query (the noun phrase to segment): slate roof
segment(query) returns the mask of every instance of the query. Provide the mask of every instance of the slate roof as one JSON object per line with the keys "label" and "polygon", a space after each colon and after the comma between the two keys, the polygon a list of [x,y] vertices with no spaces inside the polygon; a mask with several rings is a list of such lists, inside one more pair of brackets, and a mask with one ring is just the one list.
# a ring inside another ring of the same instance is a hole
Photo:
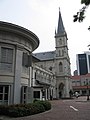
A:
{"label": "slate roof", "polygon": [[33,57],[34,56],[39,59],[42,60],[51,60],[55,58],[55,51],[50,51],[48,52],[43,52],[37,53],[33,53]]}

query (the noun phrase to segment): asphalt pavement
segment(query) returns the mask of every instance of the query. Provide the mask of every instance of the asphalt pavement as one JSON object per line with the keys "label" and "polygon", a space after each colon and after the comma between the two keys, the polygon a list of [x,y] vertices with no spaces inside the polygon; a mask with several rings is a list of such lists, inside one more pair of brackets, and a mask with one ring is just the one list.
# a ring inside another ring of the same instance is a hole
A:
{"label": "asphalt pavement", "polygon": [[78,97],[80,98],[75,98],[71,100],[72,99],[66,100],[54,100],[50,101],[52,105],[52,109],[46,112],[38,114],[25,117],[15,118],[10,119],[12,118],[3,118],[3,120],[90,120],[90,101],[87,101],[87,97]]}

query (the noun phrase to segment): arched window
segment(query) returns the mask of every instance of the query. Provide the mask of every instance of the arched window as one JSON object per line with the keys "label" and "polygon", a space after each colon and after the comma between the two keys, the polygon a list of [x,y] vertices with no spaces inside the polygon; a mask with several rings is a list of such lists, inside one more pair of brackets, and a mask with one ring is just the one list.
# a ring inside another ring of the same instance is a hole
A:
{"label": "arched window", "polygon": [[59,64],[59,72],[63,72],[63,65],[61,61]]}
{"label": "arched window", "polygon": [[62,39],[59,39],[59,44],[62,45]]}

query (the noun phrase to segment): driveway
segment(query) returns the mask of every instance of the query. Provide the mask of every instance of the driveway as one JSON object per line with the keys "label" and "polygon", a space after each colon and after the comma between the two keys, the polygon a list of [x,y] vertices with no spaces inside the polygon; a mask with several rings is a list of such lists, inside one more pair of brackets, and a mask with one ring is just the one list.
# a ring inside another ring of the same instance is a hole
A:
{"label": "driveway", "polygon": [[42,113],[30,116],[18,118],[14,118],[10,119],[11,118],[5,119],[4,117],[4,120],[90,120],[90,101],[88,101],[87,102],[86,97],[78,97],[80,98],[76,98],[72,100],[56,100],[50,101],[52,105],[52,109],[49,111]]}

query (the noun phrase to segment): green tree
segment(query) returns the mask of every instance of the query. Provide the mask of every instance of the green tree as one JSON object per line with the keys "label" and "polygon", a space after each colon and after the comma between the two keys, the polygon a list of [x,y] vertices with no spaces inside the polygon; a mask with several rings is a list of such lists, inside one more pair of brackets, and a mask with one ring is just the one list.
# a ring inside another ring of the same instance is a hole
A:
{"label": "green tree", "polygon": [[[76,15],[72,16],[74,17],[73,21],[75,22],[79,21],[77,22],[83,22],[83,21],[85,17],[85,12],[88,7],[90,4],[90,0],[81,0],[81,4],[85,5],[78,11]],[[90,25],[88,29],[90,30]]]}

